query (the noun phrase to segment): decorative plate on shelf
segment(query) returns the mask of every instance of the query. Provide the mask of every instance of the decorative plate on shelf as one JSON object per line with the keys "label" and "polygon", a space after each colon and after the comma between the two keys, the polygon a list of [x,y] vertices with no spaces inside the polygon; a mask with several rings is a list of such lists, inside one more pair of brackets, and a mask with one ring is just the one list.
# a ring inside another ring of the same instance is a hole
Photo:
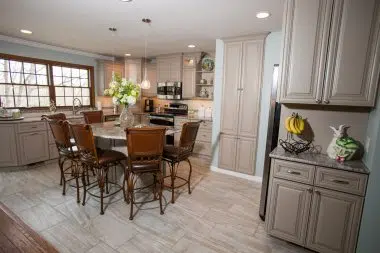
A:
{"label": "decorative plate on shelf", "polygon": [[215,64],[213,59],[208,57],[204,57],[202,60],[201,65],[203,71],[213,71],[214,69]]}

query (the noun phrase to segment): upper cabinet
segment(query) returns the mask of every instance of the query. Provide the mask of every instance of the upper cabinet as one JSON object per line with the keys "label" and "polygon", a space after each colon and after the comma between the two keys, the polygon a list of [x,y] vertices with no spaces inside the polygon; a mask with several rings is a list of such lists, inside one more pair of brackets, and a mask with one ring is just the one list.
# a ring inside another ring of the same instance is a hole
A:
{"label": "upper cabinet", "polygon": [[176,81],[181,81],[182,79],[182,54],[178,54],[180,55],[162,56],[157,57],[157,82]]}
{"label": "upper cabinet", "polygon": [[283,49],[280,80],[280,101],[284,103],[323,104],[357,106],[374,106],[375,96],[378,84],[380,56],[379,32],[380,24],[379,3],[375,0],[366,0],[364,5],[362,0],[287,0],[285,5],[284,22],[283,30],[284,34]]}

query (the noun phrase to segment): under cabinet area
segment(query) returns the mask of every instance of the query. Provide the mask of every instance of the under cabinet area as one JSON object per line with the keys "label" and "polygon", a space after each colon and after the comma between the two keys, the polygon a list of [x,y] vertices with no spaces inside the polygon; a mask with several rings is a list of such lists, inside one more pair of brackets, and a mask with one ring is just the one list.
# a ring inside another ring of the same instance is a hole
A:
{"label": "under cabinet area", "polygon": [[266,219],[267,232],[271,235],[322,253],[355,253],[368,174],[351,171],[316,166],[297,162],[287,161],[272,158],[271,172],[269,190]]}
{"label": "under cabinet area", "polygon": [[282,61],[279,79],[280,95],[280,102],[285,103],[338,105],[351,106],[374,106],[378,86],[380,63],[380,17],[379,12],[380,2],[375,0],[366,0],[364,5],[363,0],[286,0],[285,5],[283,28],[284,31]]}

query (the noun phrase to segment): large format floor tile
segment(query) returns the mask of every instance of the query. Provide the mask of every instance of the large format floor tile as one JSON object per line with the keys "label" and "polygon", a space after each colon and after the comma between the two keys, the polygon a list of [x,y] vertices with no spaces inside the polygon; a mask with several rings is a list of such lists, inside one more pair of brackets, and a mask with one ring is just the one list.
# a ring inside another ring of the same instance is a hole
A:
{"label": "large format floor tile", "polygon": [[[140,253],[152,253],[156,252],[175,253],[229,253],[233,252],[244,253],[300,253],[311,252],[302,248],[267,235],[264,229],[264,224],[258,216],[261,184],[221,174],[210,172],[208,163],[201,159],[192,158],[193,170],[191,185],[192,194],[188,194],[187,186],[175,191],[175,205],[170,203],[171,193],[165,189],[163,200],[165,215],[160,215],[158,201],[134,206],[134,220],[130,222],[129,217],[130,206],[125,203],[121,192],[112,198],[105,200],[105,214],[100,216],[100,204],[98,199],[88,196],[85,206],[76,202],[76,190],[68,185],[66,196],[62,196],[62,188],[59,184],[60,173],[56,162],[24,170],[8,172],[0,171],[0,200],[29,225],[49,241],[61,252],[70,252],[113,253],[117,252]],[[186,177],[188,172],[188,166],[185,162],[180,167],[179,175]],[[139,194],[138,199],[148,199],[153,195]],[[141,181],[147,182],[152,179],[147,177]]]}

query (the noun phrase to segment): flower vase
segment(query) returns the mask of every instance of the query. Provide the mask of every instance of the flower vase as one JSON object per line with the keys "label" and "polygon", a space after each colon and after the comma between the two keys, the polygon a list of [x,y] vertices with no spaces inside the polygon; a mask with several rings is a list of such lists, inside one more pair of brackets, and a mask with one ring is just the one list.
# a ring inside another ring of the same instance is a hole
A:
{"label": "flower vase", "polygon": [[120,115],[120,127],[125,128],[132,127],[134,122],[134,116],[132,112],[131,111],[128,106],[124,106],[124,107]]}

